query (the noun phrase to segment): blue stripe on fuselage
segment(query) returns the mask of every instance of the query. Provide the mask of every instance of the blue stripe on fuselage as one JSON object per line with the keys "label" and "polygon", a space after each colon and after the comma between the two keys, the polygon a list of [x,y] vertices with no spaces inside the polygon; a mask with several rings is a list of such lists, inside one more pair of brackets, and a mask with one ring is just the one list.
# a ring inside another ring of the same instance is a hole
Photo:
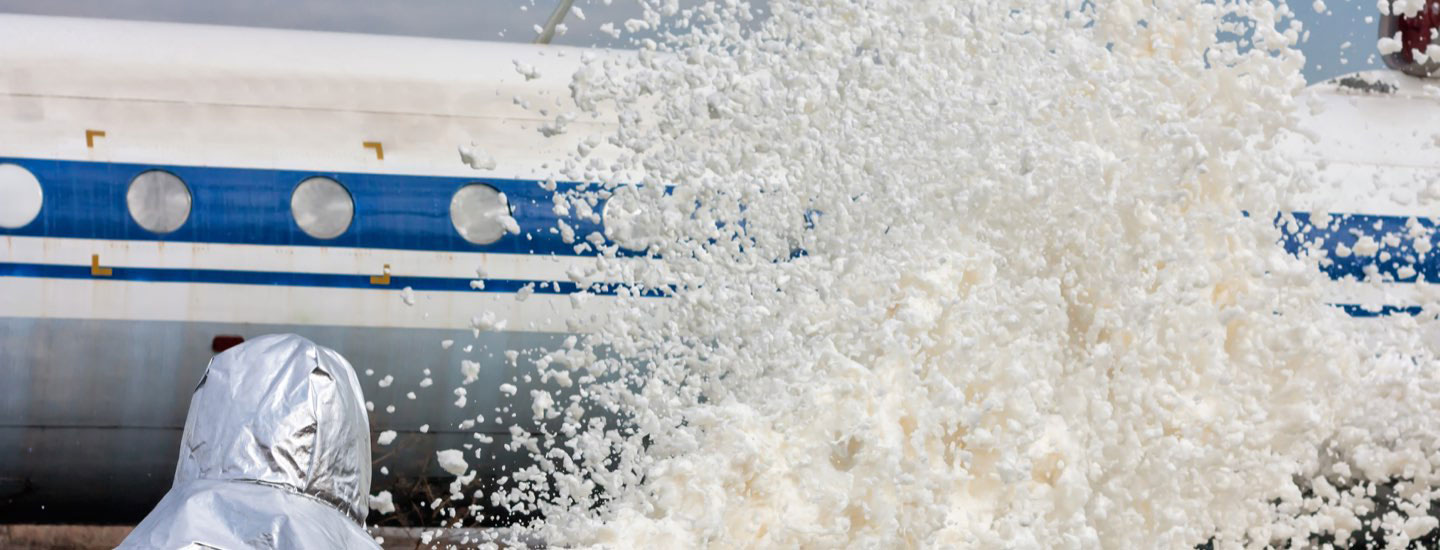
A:
{"label": "blue stripe on fuselage", "polygon": [[[1417,239],[1409,237],[1408,224],[1413,222],[1428,232],[1435,230],[1437,224],[1430,218],[1365,214],[1330,214],[1333,219],[1325,228],[1317,228],[1311,223],[1312,213],[1293,212],[1296,224],[1292,231],[1283,219],[1278,221],[1282,230],[1282,246],[1293,255],[1309,249],[1325,250],[1327,262],[1322,262],[1320,269],[1333,280],[1347,279],[1366,280],[1366,269],[1373,265],[1377,276],[1388,276],[1396,283],[1413,283],[1421,280],[1432,283],[1440,283],[1440,250],[1421,255],[1413,248]],[[1363,236],[1368,236],[1381,245],[1373,255],[1363,255],[1352,252],[1344,257],[1336,253],[1340,245],[1353,249]],[[1404,266],[1414,270],[1415,274],[1409,277],[1401,277],[1399,272]],[[1398,237],[1398,243],[1392,246],[1384,243],[1388,235]],[[1437,249],[1435,234],[1424,238]]]}
{"label": "blue stripe on fuselage", "polygon": [[[535,294],[571,294],[579,292],[583,289],[574,282],[507,279],[484,279],[482,289],[472,288],[471,284],[474,279],[392,275],[388,285],[373,284],[368,275],[193,269],[126,267],[112,267],[109,276],[92,275],[90,266],[39,264],[0,263],[0,277],[109,280],[166,283],[274,285],[279,286],[368,289],[375,290],[395,290],[408,287],[415,291],[482,292],[514,293],[529,285]],[[597,284],[584,289],[596,295],[615,295],[618,284]],[[660,296],[662,291],[652,289],[640,293],[649,296]]]}
{"label": "blue stripe on fuselage", "polygon": [[[0,157],[0,163],[18,164],[36,175],[44,192],[42,209],[36,219],[20,229],[0,229],[0,235],[121,240],[334,247],[577,256],[595,253],[576,251],[574,244],[566,244],[557,232],[551,192],[540,187],[535,181],[447,177],[118,163]],[[142,172],[159,169],[173,173],[186,183],[192,195],[192,210],[183,227],[162,236],[143,229],[129,215],[125,199],[130,181]],[[522,233],[505,236],[490,245],[475,245],[461,238],[450,223],[449,208],[454,192],[471,183],[486,183],[505,193]],[[342,182],[354,199],[355,214],[349,230],[333,240],[311,238],[296,225],[290,213],[290,196],[299,182],[316,175]],[[566,221],[580,237],[602,230],[600,224],[569,217]],[[580,184],[558,183],[559,191],[576,189]]]}
{"label": "blue stripe on fuselage", "polygon": [[1365,318],[1395,316],[1405,315],[1410,316],[1419,316],[1424,310],[1419,306],[1383,306],[1374,309],[1360,304],[1332,304],[1340,308],[1351,317]]}
{"label": "blue stripe on fuselage", "polygon": [[[0,162],[23,166],[40,180],[44,193],[43,208],[35,220],[21,229],[0,229],[0,235],[90,239],[359,248],[574,256],[595,254],[565,243],[557,232],[551,192],[532,181],[519,180],[121,163],[0,157]],[[1336,255],[1338,245],[1353,247],[1362,233],[1382,242],[1388,234],[1405,235],[1410,217],[1360,214],[1334,214],[1339,220],[1322,230],[1311,226],[1309,213],[1295,211],[1296,229],[1283,231],[1282,245],[1293,254],[1312,247],[1328,251],[1328,261],[1320,269],[1333,279],[1364,279],[1367,267],[1402,283],[1425,281],[1440,284],[1440,254],[1416,254],[1412,238],[1402,238],[1399,246],[1382,246],[1379,252],[1390,256]],[[111,280],[361,288],[403,288],[437,291],[470,291],[470,279],[394,276],[389,287],[371,285],[367,275],[324,274],[153,268],[114,268]],[[185,181],[192,195],[192,210],[185,224],[175,232],[159,236],[141,228],[129,215],[124,199],[130,181],[138,174],[154,169],[169,171]],[[506,194],[522,234],[505,236],[491,245],[473,245],[459,236],[449,221],[449,204],[454,192],[469,183],[487,183]],[[356,216],[347,232],[330,241],[310,237],[295,224],[289,209],[290,194],[301,181],[314,176],[330,177],[344,184],[354,199]],[[0,263],[0,276],[72,278],[91,278],[89,267]],[[571,293],[578,290],[573,283],[514,280],[486,280],[486,291],[513,292],[532,282],[536,292]],[[603,230],[599,224],[570,217],[567,221],[580,236]],[[1412,278],[1399,278],[1400,268],[1407,266],[1417,271]],[[1437,223],[1424,217],[1414,221],[1431,230]],[[558,183],[560,191],[576,190],[581,184]],[[1401,308],[1381,314],[1415,312]],[[1350,307],[1351,315],[1365,313]]]}

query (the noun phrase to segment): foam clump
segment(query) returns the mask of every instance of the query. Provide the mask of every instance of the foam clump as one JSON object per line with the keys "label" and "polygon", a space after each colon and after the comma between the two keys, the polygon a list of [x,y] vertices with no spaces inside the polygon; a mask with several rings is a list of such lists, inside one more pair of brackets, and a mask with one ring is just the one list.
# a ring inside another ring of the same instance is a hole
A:
{"label": "foam clump", "polygon": [[376,441],[377,445],[384,446],[390,445],[396,438],[398,434],[395,430],[383,430],[378,436]]}
{"label": "foam clump", "polygon": [[[1324,539],[1345,541],[1367,526],[1400,547],[1436,528],[1427,511],[1440,468],[1437,366],[1418,319],[1379,321],[1385,344],[1357,336],[1342,311],[1327,305],[1313,258],[1288,256],[1273,221],[1307,191],[1310,180],[1275,148],[1295,127],[1301,62],[1287,8],[1264,2],[1184,1],[1153,3],[772,0],[762,21],[743,3],[709,3],[691,10],[651,1],[628,30],[662,29],[636,56],[592,56],[571,84],[576,113],[556,114],[558,123],[593,115],[615,121],[616,129],[566,162],[564,177],[593,184],[556,194],[556,210],[587,217],[612,193],[625,192],[626,238],[651,258],[636,262],[600,236],[601,259],[577,280],[620,281],[618,306],[586,337],[570,340],[537,365],[543,381],[575,380],[584,397],[565,406],[548,392],[531,392],[536,427],[511,426],[512,448],[528,450],[535,462],[490,500],[546,518],[531,527],[553,545],[625,547],[759,547],[1156,548],[1303,546]],[[1377,489],[1399,495],[1378,514]],[[1246,43],[1216,38],[1222,33],[1244,34]]]}
{"label": "foam clump", "polygon": [[468,468],[468,464],[465,460],[463,451],[455,449],[437,451],[437,462],[441,468],[452,475],[459,476],[465,473]]}
{"label": "foam clump", "polygon": [[395,511],[392,494],[388,491],[382,491],[378,494],[369,496],[368,501],[368,505],[370,509],[381,514],[389,514]]}

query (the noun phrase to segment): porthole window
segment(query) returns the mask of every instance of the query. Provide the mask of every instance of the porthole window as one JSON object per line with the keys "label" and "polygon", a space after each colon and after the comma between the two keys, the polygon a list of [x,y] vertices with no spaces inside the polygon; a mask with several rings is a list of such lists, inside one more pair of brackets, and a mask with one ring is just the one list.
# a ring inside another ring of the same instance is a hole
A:
{"label": "porthole window", "polygon": [[641,232],[643,224],[640,198],[633,187],[626,186],[616,189],[606,201],[602,211],[602,220],[605,236],[621,247],[629,250],[644,251],[647,246],[647,240]]}
{"label": "porthole window", "polygon": [[454,194],[450,207],[451,220],[456,231],[468,242],[481,245],[491,244],[499,240],[506,231],[506,221],[509,215],[509,209],[505,196],[493,187],[479,183],[466,185]]}
{"label": "porthole window", "polygon": [[43,192],[38,180],[34,175],[24,168],[13,164],[0,164],[0,228],[17,229],[29,224],[39,214],[43,201]]}
{"label": "porthole window", "polygon": [[293,192],[291,202],[292,215],[299,226],[309,236],[319,239],[333,239],[343,234],[349,228],[354,216],[354,205],[353,198],[343,185],[333,179],[322,177],[312,177],[301,182]]}
{"label": "porthole window", "polygon": [[133,219],[143,228],[154,233],[165,234],[179,229],[187,220],[191,210],[192,202],[191,194],[185,183],[178,177],[168,172],[160,170],[150,170],[140,174],[131,181],[126,197],[128,209]]}

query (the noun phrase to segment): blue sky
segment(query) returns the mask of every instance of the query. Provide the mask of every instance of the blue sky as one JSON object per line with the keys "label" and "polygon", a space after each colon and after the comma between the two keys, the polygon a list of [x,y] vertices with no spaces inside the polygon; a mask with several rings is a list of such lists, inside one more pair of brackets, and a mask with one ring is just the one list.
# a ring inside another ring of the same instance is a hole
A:
{"label": "blue sky", "polygon": [[[1308,81],[1314,82],[1360,70],[1384,68],[1376,49],[1378,34],[1378,11],[1373,0],[1325,0],[1326,13],[1322,14],[1315,11],[1311,0],[1300,0],[1291,6],[1309,33],[1309,39],[1299,46],[1307,59],[1305,74]],[[1374,17],[1369,23],[1365,22],[1366,17]],[[1351,43],[1348,47],[1341,49],[1346,42]]]}
{"label": "blue sky", "polygon": [[[532,41],[536,34],[531,27],[544,23],[558,2],[554,0],[0,0],[0,12],[162,21],[417,36],[473,40]],[[566,22],[569,31],[553,43],[582,46],[609,45],[610,37],[599,32],[599,26],[606,22],[620,23],[639,14],[632,1],[614,0],[609,7],[600,1],[575,0],[587,17],[584,21],[570,16]]]}
{"label": "blue sky", "polygon": [[[557,0],[77,0],[0,0],[0,12],[149,20],[421,36],[478,40],[531,41],[535,35],[532,27],[546,20]],[[1364,17],[1378,14],[1373,0],[1326,0],[1326,14],[1317,13],[1309,0],[1298,0],[1292,7],[1311,34],[1301,48],[1307,57],[1306,78],[1313,82],[1354,71],[1381,66],[1375,53],[1376,24],[1364,22]],[[555,39],[555,44],[614,46],[609,37],[599,32],[598,27],[604,22],[621,22],[636,15],[632,1],[615,0],[607,7],[601,0],[575,0],[586,14],[586,20],[567,19],[568,33]]]}

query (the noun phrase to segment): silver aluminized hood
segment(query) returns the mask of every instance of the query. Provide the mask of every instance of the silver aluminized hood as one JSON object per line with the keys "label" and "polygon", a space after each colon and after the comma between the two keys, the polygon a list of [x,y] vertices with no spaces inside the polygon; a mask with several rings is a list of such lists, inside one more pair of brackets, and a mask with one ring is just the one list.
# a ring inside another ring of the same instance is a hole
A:
{"label": "silver aluminized hood", "polygon": [[370,430],[360,385],[349,363],[337,353],[293,334],[258,337],[214,357],[193,394],[184,430],[174,484],[170,492],[119,548],[177,548],[192,545],[220,548],[349,548],[377,546],[363,529],[370,483]]}

